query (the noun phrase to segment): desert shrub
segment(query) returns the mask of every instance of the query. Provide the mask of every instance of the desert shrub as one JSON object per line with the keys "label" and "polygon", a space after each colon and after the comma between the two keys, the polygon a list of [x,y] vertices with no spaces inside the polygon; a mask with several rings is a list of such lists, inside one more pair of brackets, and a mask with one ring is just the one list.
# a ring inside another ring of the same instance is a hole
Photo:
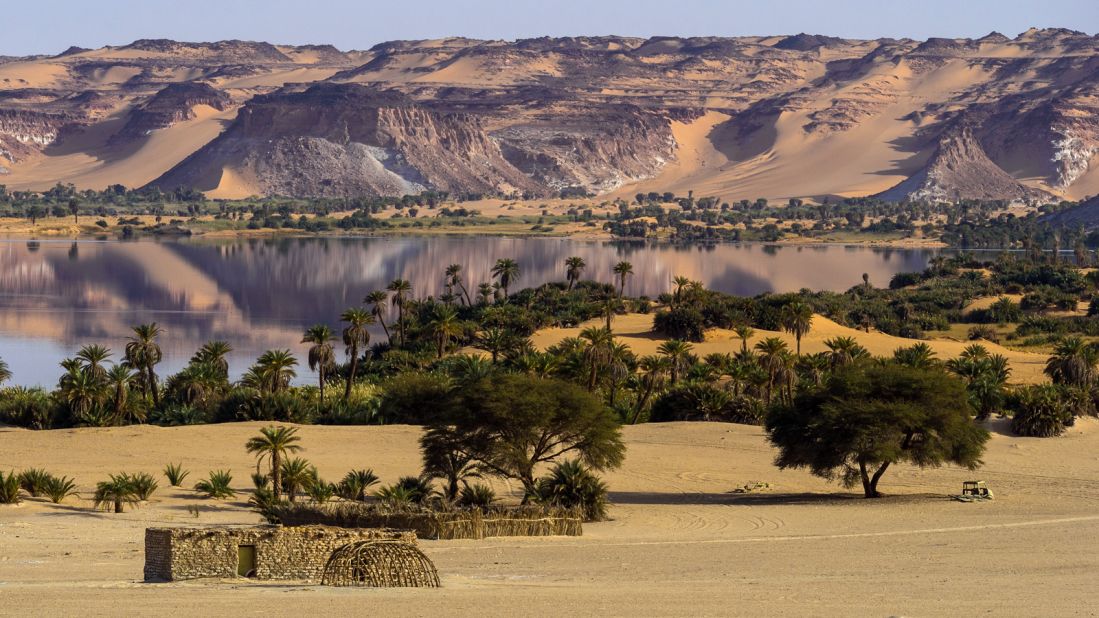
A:
{"label": "desert shrub", "polygon": [[211,471],[207,479],[202,480],[195,484],[195,490],[204,494],[206,498],[221,499],[235,496],[236,492],[231,488],[232,476],[228,470],[219,470],[215,471]]}
{"label": "desert shrub", "polygon": [[307,486],[306,495],[314,502],[318,504],[326,503],[336,495],[336,485],[326,482],[320,479],[316,479]]}
{"label": "desert shrub", "polygon": [[22,471],[19,475],[19,481],[21,488],[25,491],[32,497],[37,497],[44,494],[51,475],[44,469],[33,468]]}
{"label": "desert shrub", "polygon": [[993,327],[985,325],[980,325],[969,328],[967,335],[969,340],[976,340],[981,339],[992,342],[997,343],[999,342],[999,334]]}
{"label": "desert shrub", "polygon": [[147,501],[159,486],[153,476],[147,473],[138,473],[130,477],[133,486],[134,492],[138,499],[142,501]]}
{"label": "desert shrub", "polygon": [[150,423],[167,427],[195,425],[208,423],[210,418],[207,412],[199,408],[183,404],[172,404],[160,409],[154,410],[149,417]]}
{"label": "desert shrub", "polygon": [[440,407],[441,402],[445,402],[451,393],[451,383],[445,376],[429,373],[411,371],[396,375],[383,383],[379,412],[380,419],[385,423],[422,424],[433,420]]}
{"label": "desert shrub", "polygon": [[548,474],[537,481],[534,499],[544,505],[582,511],[585,521],[600,521],[606,519],[608,502],[606,485],[595,475],[577,460],[567,460],[554,465]]}
{"label": "desert shrub", "polygon": [[413,490],[398,484],[383,487],[376,492],[375,495],[386,507],[396,510],[410,508],[417,503],[416,496]]}
{"label": "desert shrub", "polygon": [[0,423],[8,424],[29,429],[49,429],[55,426],[56,406],[49,395],[44,389],[15,386],[0,390]]}
{"label": "desert shrub", "polygon": [[730,422],[759,425],[765,412],[759,400],[748,397],[737,397],[710,384],[692,384],[674,388],[662,395],[654,401],[650,413],[650,422],[693,421],[713,421]]}
{"label": "desert shrub", "polygon": [[433,486],[429,479],[415,476],[405,476],[398,479],[396,485],[406,490],[410,493],[412,501],[418,504],[422,504],[433,494]]}
{"label": "desert shrub", "polygon": [[905,273],[898,273],[892,277],[889,283],[889,289],[894,290],[899,289],[920,283],[922,279],[921,273],[911,272]]}
{"label": "desert shrub", "polygon": [[492,488],[485,484],[477,483],[472,485],[467,484],[460,490],[458,498],[458,505],[462,507],[478,507],[482,508],[491,506],[497,499],[496,494]]}
{"label": "desert shrub", "polygon": [[327,401],[316,420],[317,424],[336,425],[364,425],[379,422],[380,400],[375,398],[357,400],[353,398],[351,401],[345,402],[343,400]]}
{"label": "desert shrub", "polygon": [[706,320],[702,313],[693,307],[679,306],[669,310],[657,312],[654,318],[654,331],[670,338],[695,342],[703,342],[706,326]]}
{"label": "desert shrub", "polygon": [[69,496],[75,494],[75,484],[74,479],[62,476],[58,477],[51,476],[48,480],[44,488],[45,494],[53,503],[58,504],[65,500]]}
{"label": "desert shrub", "polygon": [[374,473],[372,469],[366,469],[364,470],[353,470],[347,473],[337,486],[337,494],[342,498],[346,500],[365,501],[367,496],[367,491],[371,486],[375,485],[380,481]]}
{"label": "desert shrub", "polygon": [[181,463],[177,464],[169,463],[164,469],[163,473],[169,481],[171,486],[176,487],[180,487],[185,479],[189,474],[189,471],[184,470]]}
{"label": "desert shrub", "polygon": [[0,471],[0,504],[16,504],[21,501],[19,476],[13,471],[6,474]]}
{"label": "desert shrub", "polygon": [[1034,437],[1051,437],[1060,435],[1075,422],[1072,412],[1060,388],[1052,385],[1037,385],[1019,389],[1014,393],[1008,405],[1013,411],[1011,429],[1016,435]]}
{"label": "desert shrub", "polygon": [[289,422],[303,424],[308,424],[313,421],[314,407],[298,394],[291,391],[281,391],[274,393],[258,393],[245,399],[240,405],[236,412],[237,420],[249,421],[256,420]]}

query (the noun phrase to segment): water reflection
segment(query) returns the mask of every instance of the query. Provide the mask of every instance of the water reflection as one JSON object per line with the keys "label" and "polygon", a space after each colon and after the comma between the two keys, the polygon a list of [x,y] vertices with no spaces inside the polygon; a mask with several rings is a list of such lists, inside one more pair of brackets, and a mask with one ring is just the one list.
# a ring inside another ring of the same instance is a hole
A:
{"label": "water reflection", "polygon": [[447,264],[462,264],[469,289],[488,279],[496,258],[511,257],[521,264],[520,288],[564,278],[564,258],[575,254],[587,261],[586,277],[612,281],[612,266],[623,259],[633,263],[635,275],[627,285],[627,294],[655,296],[668,289],[677,274],[701,281],[708,287],[740,295],[810,289],[842,290],[859,283],[864,272],[876,283],[885,284],[894,273],[924,268],[933,251],[855,247],[748,245],[675,246],[660,244],[541,239],[442,237],[400,238],[303,238],[160,241],[0,241],[0,355],[13,369],[16,384],[52,384],[59,373],[57,363],[84,343],[99,342],[120,351],[132,325],[154,320],[163,326],[164,372],[177,370],[201,343],[218,338],[230,341],[236,350],[230,361],[235,375],[262,351],[272,347],[290,348],[303,357],[305,347],[299,343],[303,328],[323,320],[336,327],[338,313],[398,276],[411,280],[416,296],[441,293]]}

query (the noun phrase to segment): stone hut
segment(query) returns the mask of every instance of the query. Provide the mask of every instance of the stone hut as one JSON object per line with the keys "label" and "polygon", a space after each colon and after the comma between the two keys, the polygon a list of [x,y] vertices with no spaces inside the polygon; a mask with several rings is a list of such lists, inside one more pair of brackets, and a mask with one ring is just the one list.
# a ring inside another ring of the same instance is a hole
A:
{"label": "stone hut", "polygon": [[223,578],[246,577],[262,580],[298,580],[320,584],[327,563],[337,549],[356,542],[382,540],[416,544],[415,533],[380,529],[355,529],[321,526],[286,527],[268,525],[248,527],[174,527],[145,529],[145,581],[171,581],[201,578]]}

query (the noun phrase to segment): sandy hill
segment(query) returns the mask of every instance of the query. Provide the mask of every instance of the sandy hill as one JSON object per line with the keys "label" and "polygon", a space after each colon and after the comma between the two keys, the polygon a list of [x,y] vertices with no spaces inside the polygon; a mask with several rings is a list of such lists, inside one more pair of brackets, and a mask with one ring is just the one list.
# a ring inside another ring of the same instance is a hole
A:
{"label": "sandy hill", "polygon": [[152,40],[94,50],[73,48],[55,57],[0,58],[0,182],[14,189],[42,189],[61,181],[96,189],[110,184],[192,186],[217,196],[395,194],[433,189],[455,192],[501,192],[545,197],[568,187],[622,197],[654,190],[736,199],[881,195],[890,199],[980,198],[1032,202],[1057,198],[1075,199],[1099,193],[1099,173],[1091,163],[1099,149],[1099,49],[1095,37],[1065,29],[1029,30],[1011,39],[996,32],[980,39],[852,40],[816,35],[726,38],[579,37],[492,41],[457,38],[383,43],[367,51],[344,52],[324,45],[294,47],[242,41],[199,43]]}

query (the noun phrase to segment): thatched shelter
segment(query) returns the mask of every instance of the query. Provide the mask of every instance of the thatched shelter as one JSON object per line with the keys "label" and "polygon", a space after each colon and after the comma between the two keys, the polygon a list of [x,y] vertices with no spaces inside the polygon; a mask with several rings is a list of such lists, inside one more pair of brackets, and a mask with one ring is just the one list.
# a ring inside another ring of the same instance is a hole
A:
{"label": "thatched shelter", "polygon": [[435,566],[414,544],[394,540],[369,540],[350,543],[335,550],[326,564],[322,579],[322,585],[339,586],[388,587],[439,587],[440,583]]}

